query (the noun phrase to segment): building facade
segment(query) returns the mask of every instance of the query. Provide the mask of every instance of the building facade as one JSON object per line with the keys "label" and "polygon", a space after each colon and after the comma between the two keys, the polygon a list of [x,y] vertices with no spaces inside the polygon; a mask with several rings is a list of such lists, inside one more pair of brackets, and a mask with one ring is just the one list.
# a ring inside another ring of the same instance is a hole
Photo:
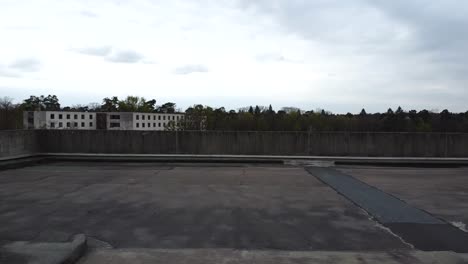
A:
{"label": "building facade", "polygon": [[107,130],[180,130],[184,119],[184,113],[156,113],[122,112],[74,112],[52,111],[29,111],[23,113],[23,121],[25,129],[58,129]]}

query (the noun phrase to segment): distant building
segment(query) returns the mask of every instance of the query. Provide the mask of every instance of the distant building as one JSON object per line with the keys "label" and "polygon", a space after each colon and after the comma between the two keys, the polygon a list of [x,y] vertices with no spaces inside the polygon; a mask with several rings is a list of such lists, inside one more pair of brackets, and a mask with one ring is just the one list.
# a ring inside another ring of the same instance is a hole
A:
{"label": "distant building", "polygon": [[76,112],[54,111],[28,111],[23,113],[23,118],[24,128],[29,129],[63,129],[100,130],[179,130],[185,115],[182,113],[150,113],[128,112]]}

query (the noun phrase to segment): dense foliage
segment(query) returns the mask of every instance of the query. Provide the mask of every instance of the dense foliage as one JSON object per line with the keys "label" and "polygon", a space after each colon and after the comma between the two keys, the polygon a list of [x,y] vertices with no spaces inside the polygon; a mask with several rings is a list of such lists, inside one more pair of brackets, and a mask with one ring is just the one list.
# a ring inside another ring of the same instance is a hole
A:
{"label": "dense foliage", "polygon": [[[292,107],[285,107],[278,111],[274,111],[272,107],[252,106],[239,109],[237,111],[200,105],[195,105],[186,109],[186,129],[262,131],[353,131],[394,132],[398,131],[405,132],[463,132],[468,133],[468,112],[462,113],[452,113],[447,110],[437,113],[425,110],[419,111],[414,110],[406,111],[400,108],[394,111],[390,109],[384,113],[378,113],[368,114],[364,109],[358,114],[334,114],[323,110],[305,111]],[[160,105],[156,105],[156,100],[147,100],[143,97],[129,96],[122,100],[117,97],[104,98],[102,104],[95,103],[84,106],[80,105],[69,107],[61,107],[57,96],[53,95],[46,96],[32,96],[19,105],[12,104],[9,98],[0,99],[0,129],[10,129],[21,128],[23,110],[53,110],[74,111],[137,112],[172,113],[177,112],[175,103],[170,102]]]}

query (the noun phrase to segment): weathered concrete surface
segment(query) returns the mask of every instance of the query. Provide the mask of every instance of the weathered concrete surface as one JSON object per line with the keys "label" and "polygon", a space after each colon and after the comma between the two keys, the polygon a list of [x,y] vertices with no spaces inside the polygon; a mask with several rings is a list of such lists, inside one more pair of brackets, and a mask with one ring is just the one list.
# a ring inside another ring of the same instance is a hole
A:
{"label": "weathered concrete surface", "polygon": [[113,153],[136,154],[222,154],[245,155],[297,155],[330,156],[392,157],[468,157],[468,134],[443,133],[359,133],[329,132],[317,133],[295,132],[197,131],[181,131],[177,132],[159,131],[88,131],[66,130],[37,130],[41,152],[58,153]]}
{"label": "weathered concrete surface", "polygon": [[99,250],[91,253],[82,259],[79,264],[128,264],[132,263],[144,264],[163,263],[180,264],[184,263],[199,264],[223,263],[236,264],[252,263],[259,264],[275,264],[279,263],[288,264],[306,263],[329,264],[336,264],[340,263],[355,264],[373,263],[386,264],[399,264],[403,263],[420,264],[432,263],[433,264],[459,264],[468,262],[468,255],[464,254],[456,254],[452,252],[431,252],[409,251],[377,252],[315,252],[311,251],[307,252],[261,251],[231,250],[226,249],[208,250],[209,249],[195,250],[188,249],[180,250],[150,249],[123,249],[119,250]]}
{"label": "weathered concrete surface", "polygon": [[316,250],[360,250],[377,251],[403,249],[410,247],[370,219],[367,214],[310,175],[301,168],[282,166],[251,166],[247,165],[227,166],[196,166],[174,167],[170,165],[107,163],[59,163],[0,172],[0,244],[18,240],[37,241],[66,241],[71,234],[82,233],[106,242],[115,247],[180,248],[226,248],[249,249]]}
{"label": "weathered concrete surface", "polygon": [[456,225],[466,230],[468,223],[468,168],[412,168],[378,167],[340,166],[339,169],[368,184],[376,187],[405,201],[410,205],[424,210],[432,214]]}
{"label": "weathered concrete surface", "polygon": [[73,237],[71,242],[53,243],[47,243],[41,242],[33,243],[26,241],[13,242],[0,247],[0,263],[11,264],[59,264],[74,263],[83,256],[86,250],[86,237],[81,234]]}
{"label": "weathered concrete surface", "polygon": [[33,154],[38,152],[37,135],[36,131],[28,130],[8,130],[6,131],[0,131],[0,159],[4,157],[15,157],[29,155]]}

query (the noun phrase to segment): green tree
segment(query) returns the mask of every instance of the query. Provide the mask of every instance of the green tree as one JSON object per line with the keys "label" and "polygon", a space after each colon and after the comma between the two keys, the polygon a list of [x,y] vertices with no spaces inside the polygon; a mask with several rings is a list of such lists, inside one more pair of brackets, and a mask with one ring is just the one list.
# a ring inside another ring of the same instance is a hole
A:
{"label": "green tree", "polygon": [[60,105],[59,100],[56,95],[49,95],[46,97],[43,95],[39,96],[30,96],[30,98],[24,100],[22,104],[22,108],[28,111],[45,111],[43,110],[55,111],[60,110]]}
{"label": "green tree", "polygon": [[123,100],[118,101],[118,110],[121,112],[137,112],[143,109],[146,101],[143,97],[133,96],[128,96]]}
{"label": "green tree", "polygon": [[168,102],[162,105],[163,106],[158,107],[156,111],[160,113],[175,113],[175,110],[176,104],[171,102]]}
{"label": "green tree", "polygon": [[103,99],[103,103],[101,106],[101,110],[107,112],[115,112],[119,110],[119,101],[118,97],[114,96],[111,98],[105,98]]}

